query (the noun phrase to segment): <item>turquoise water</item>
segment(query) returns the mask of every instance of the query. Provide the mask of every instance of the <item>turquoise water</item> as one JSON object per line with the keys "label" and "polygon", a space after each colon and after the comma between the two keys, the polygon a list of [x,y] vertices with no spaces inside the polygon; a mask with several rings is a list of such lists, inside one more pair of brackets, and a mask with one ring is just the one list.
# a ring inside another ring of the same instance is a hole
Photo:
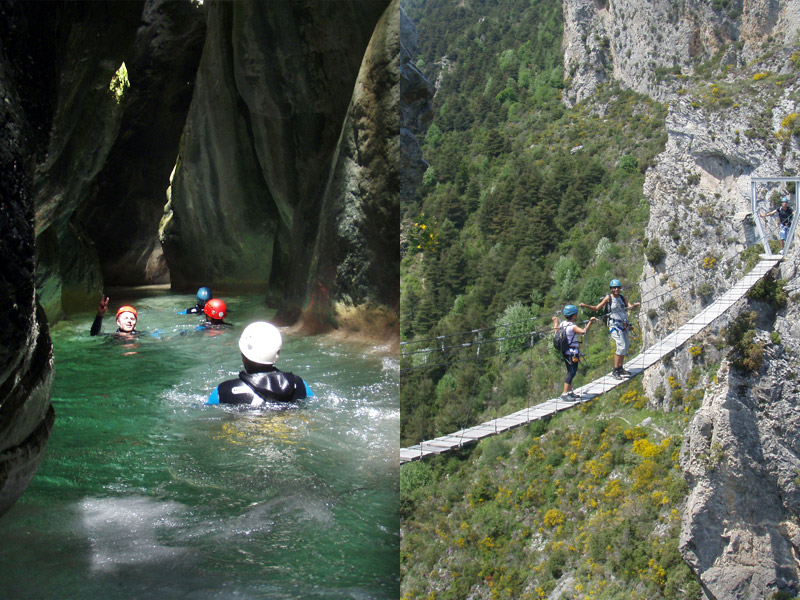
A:
{"label": "turquoise water", "polygon": [[294,407],[250,412],[202,404],[218,382],[233,377],[241,368],[237,342],[241,329],[253,320],[268,320],[272,313],[256,296],[226,297],[233,329],[213,332],[194,331],[201,317],[175,314],[193,303],[192,297],[152,292],[147,297],[113,296],[103,330],[114,331],[113,311],[123,303],[134,303],[139,313],[138,330],[160,330],[159,338],[145,337],[130,345],[87,335],[94,314],[81,315],[52,327],[56,372],[53,401],[57,417],[44,460],[30,488],[0,522],[0,596],[3,600],[64,598],[309,599],[395,599],[399,597],[399,555],[398,474],[399,416],[398,363],[364,348],[341,345],[322,338],[285,334],[279,367],[304,377],[317,395]]}

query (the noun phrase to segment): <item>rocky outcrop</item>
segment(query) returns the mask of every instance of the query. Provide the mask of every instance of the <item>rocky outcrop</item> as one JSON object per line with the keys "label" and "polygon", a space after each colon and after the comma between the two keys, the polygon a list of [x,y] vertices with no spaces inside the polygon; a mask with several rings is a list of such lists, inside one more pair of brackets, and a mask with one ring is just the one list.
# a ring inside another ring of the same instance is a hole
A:
{"label": "rocky outcrop", "polygon": [[53,377],[53,359],[46,321],[37,306],[34,284],[34,219],[32,185],[34,158],[41,150],[37,145],[47,139],[35,125],[35,117],[45,108],[38,97],[28,95],[35,87],[26,76],[24,56],[33,61],[36,50],[44,47],[43,37],[34,38],[34,44],[28,44],[29,31],[26,17],[5,4],[0,10],[3,27],[15,28],[16,35],[0,34],[0,92],[4,100],[0,103],[0,186],[3,192],[0,198],[0,252],[3,258],[0,268],[0,294],[4,304],[0,313],[0,440],[0,515],[6,512],[26,488],[39,465],[53,423],[54,413],[50,400]]}
{"label": "rocky outcrop", "polygon": [[414,131],[424,127],[431,110],[432,87],[412,64],[414,28],[397,2],[393,2],[377,25],[364,58],[338,144],[332,174],[327,185],[322,206],[320,230],[314,250],[312,266],[303,285],[306,292],[302,322],[305,328],[312,330],[344,324],[350,329],[372,328],[376,334],[385,327],[397,336],[399,301],[399,210],[401,193],[411,194],[419,184],[425,167]]}
{"label": "rocky outcrop", "polygon": [[800,507],[800,458],[800,410],[800,385],[785,376],[795,368],[783,348],[770,343],[764,332],[759,340],[767,343],[768,365],[757,377],[746,377],[733,373],[725,364],[719,374],[719,383],[710,388],[703,403],[691,422],[681,453],[681,464],[691,490],[683,516],[680,545],[682,555],[698,574],[708,598],[721,599],[766,598],[779,591],[796,595],[800,578],[800,530],[795,519]]}
{"label": "rocky outcrop", "polygon": [[[382,2],[355,0],[343,2],[298,3],[224,2],[208,4],[208,31],[193,98],[161,228],[161,238],[174,286],[191,286],[212,282],[217,287],[248,286],[269,291],[270,300],[280,301],[288,282],[305,275],[311,262],[311,249],[317,236],[318,218],[338,139],[365,49],[373,30],[387,4]],[[297,297],[282,297],[286,319],[297,318],[300,308]]]}
{"label": "rocky outcrop", "polygon": [[768,39],[777,39],[788,45],[796,34],[799,17],[796,3],[765,0],[744,0],[741,4],[741,14],[734,13],[734,3],[726,4],[725,8],[714,10],[713,3],[697,0],[677,3],[670,0],[657,0],[643,3],[636,0],[564,0],[564,64],[568,87],[565,97],[567,104],[572,105],[591,95],[597,87],[613,78],[629,88],[662,101],[668,101],[680,86],[675,74],[691,74],[698,65],[717,55],[721,65],[743,66],[762,53],[761,43]]}

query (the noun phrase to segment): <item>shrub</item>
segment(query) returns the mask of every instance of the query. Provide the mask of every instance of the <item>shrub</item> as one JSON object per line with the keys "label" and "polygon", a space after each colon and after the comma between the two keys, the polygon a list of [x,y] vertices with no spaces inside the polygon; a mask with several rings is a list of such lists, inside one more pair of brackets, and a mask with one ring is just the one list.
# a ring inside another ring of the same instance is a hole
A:
{"label": "shrub", "polygon": [[753,310],[739,315],[725,330],[725,341],[731,348],[729,355],[732,366],[742,371],[756,373],[761,367],[763,360],[764,344],[755,340],[755,324],[758,316]]}
{"label": "shrub", "polygon": [[650,264],[654,266],[660,263],[666,256],[666,253],[656,238],[648,243],[645,252],[646,258]]}
{"label": "shrub", "polygon": [[517,355],[530,346],[529,332],[534,329],[533,320],[535,316],[531,308],[519,302],[517,302],[508,306],[495,322],[496,329],[495,334],[497,338],[506,338],[499,342],[501,353],[507,358]]}
{"label": "shrub", "polygon": [[786,281],[782,279],[777,279],[771,274],[766,276],[756,283],[748,293],[748,298],[767,302],[774,308],[781,308],[787,305]]}

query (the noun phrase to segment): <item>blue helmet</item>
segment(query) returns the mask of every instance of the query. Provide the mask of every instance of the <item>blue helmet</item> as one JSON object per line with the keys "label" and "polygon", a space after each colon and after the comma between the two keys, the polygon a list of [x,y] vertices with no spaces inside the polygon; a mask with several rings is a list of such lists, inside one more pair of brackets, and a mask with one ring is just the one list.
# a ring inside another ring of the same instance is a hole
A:
{"label": "blue helmet", "polygon": [[564,316],[569,317],[573,315],[577,314],[578,310],[576,306],[571,304],[565,306],[562,312],[563,312]]}
{"label": "blue helmet", "polygon": [[622,287],[621,284],[620,280],[616,279],[612,279],[610,282],[609,286],[613,288],[614,287]]}
{"label": "blue helmet", "polygon": [[196,296],[198,301],[202,301],[205,302],[211,299],[212,295],[211,290],[206,287],[200,287],[197,292]]}

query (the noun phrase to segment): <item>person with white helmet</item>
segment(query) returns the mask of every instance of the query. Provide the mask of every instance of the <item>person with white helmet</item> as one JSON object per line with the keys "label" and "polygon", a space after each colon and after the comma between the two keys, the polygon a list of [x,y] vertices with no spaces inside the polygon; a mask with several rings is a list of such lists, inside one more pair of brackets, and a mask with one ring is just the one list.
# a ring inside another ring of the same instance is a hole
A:
{"label": "person with white helmet", "polygon": [[567,373],[561,398],[568,401],[575,401],[581,398],[572,391],[572,381],[577,373],[580,355],[578,335],[584,335],[596,318],[592,317],[583,329],[576,324],[578,313],[578,308],[570,303],[564,307],[563,312],[565,320],[559,323],[558,317],[553,316],[553,329],[556,336],[562,329],[564,336],[564,348],[559,348],[566,365]]}
{"label": "person with white helmet", "polygon": [[206,404],[229,404],[259,407],[268,402],[290,402],[314,396],[312,391],[302,378],[292,373],[278,370],[275,365],[282,347],[282,337],[278,329],[270,323],[261,321],[252,323],[245,328],[240,337],[239,344],[244,370],[240,372],[238,378],[226,381],[218,385],[211,394]]}
{"label": "person with white helmet", "polygon": [[600,311],[608,305],[608,319],[607,323],[611,337],[615,340],[616,348],[612,376],[618,379],[622,379],[632,374],[623,367],[624,358],[628,352],[630,344],[629,333],[630,326],[626,310],[640,306],[640,301],[630,305],[621,293],[621,281],[615,278],[610,281],[610,293],[604,297],[595,307],[581,302],[579,306],[595,311]]}

